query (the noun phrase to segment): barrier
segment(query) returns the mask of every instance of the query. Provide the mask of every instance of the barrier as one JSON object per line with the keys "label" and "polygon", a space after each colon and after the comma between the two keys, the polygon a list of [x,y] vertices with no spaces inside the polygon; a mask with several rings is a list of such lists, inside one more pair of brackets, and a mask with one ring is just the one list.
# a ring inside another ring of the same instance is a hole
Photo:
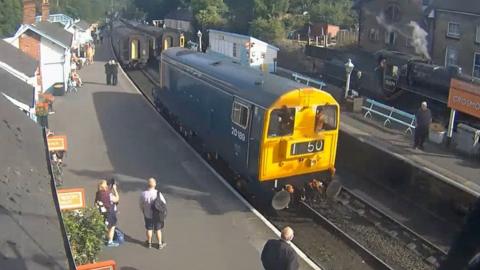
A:
{"label": "barrier", "polygon": [[292,73],[292,77],[293,77],[295,81],[306,84],[308,87],[311,83],[316,84],[313,86],[317,86],[318,89],[323,90],[321,89],[327,85],[324,82],[316,80],[312,78],[296,73]]}
{"label": "barrier", "polygon": [[369,117],[372,118],[372,113],[386,118],[383,124],[385,126],[393,121],[399,124],[403,125],[407,127],[404,133],[408,133],[412,134],[415,127],[415,115],[402,111],[391,106],[389,106],[371,99],[366,99],[363,107],[361,108],[367,111],[364,115],[365,118]]}

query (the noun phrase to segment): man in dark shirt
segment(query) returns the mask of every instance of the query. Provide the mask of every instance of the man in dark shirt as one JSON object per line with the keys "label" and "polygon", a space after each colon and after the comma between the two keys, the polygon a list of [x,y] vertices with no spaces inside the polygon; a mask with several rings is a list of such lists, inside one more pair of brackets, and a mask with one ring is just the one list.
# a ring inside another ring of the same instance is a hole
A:
{"label": "man in dark shirt", "polygon": [[429,128],[432,121],[432,117],[430,109],[428,109],[427,104],[425,101],[421,103],[421,107],[420,108],[415,115],[416,122],[414,138],[414,148],[419,148],[423,150],[423,145],[429,132]]}
{"label": "man in dark shirt", "polygon": [[118,72],[118,64],[114,61],[116,60],[111,60],[111,65],[112,79],[112,83],[113,85],[117,85],[118,79],[117,80]]}
{"label": "man in dark shirt", "polygon": [[111,85],[112,79],[112,70],[111,61],[107,61],[109,62],[105,63],[104,68],[105,66],[106,81],[107,85]]}
{"label": "man in dark shirt", "polygon": [[281,234],[281,239],[274,239],[268,240],[263,249],[261,256],[262,263],[265,270],[297,270],[299,266],[295,252],[290,245],[290,241],[294,238],[294,233],[292,229],[288,227],[283,228]]}

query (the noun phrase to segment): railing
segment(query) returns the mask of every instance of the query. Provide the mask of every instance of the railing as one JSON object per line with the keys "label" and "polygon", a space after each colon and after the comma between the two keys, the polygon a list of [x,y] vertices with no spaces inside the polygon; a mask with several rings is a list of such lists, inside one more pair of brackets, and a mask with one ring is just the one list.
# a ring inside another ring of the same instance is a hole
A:
{"label": "railing", "polygon": [[389,106],[371,99],[366,99],[362,109],[366,110],[364,117],[366,118],[368,117],[373,118],[372,114],[374,114],[385,118],[383,125],[386,126],[392,122],[395,122],[406,127],[405,133],[409,133],[412,134],[415,127],[415,115],[402,111],[391,106]]}
{"label": "railing", "polygon": [[321,89],[327,85],[324,82],[316,80],[312,78],[296,73],[292,73],[292,77],[293,77],[295,81],[306,84],[308,86],[310,86],[312,84],[318,88],[318,89],[323,90]]}

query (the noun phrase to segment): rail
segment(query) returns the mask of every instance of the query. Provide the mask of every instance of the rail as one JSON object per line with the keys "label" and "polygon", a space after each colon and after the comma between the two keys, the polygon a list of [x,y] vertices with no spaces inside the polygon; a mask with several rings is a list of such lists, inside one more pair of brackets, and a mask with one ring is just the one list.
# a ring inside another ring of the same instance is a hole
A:
{"label": "rail", "polygon": [[324,82],[316,80],[312,78],[305,76],[301,74],[297,73],[293,72],[295,73],[292,73],[292,77],[293,77],[295,81],[306,84],[308,86],[311,84],[313,84],[319,88],[317,89],[323,90],[321,89],[327,85]]}
{"label": "rail", "polygon": [[386,126],[391,123],[395,122],[406,127],[405,132],[412,134],[415,127],[415,115],[402,111],[391,106],[386,105],[377,101],[370,99],[365,99],[365,104],[361,107],[366,111],[364,115],[365,118],[369,117],[372,118],[374,114],[385,118],[383,125]]}

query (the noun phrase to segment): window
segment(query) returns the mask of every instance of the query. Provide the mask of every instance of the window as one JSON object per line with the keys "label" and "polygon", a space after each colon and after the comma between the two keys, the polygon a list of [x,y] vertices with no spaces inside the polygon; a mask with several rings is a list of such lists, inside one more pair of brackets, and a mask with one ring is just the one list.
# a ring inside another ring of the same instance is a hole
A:
{"label": "window", "polygon": [[385,9],[385,17],[387,21],[387,22],[391,23],[394,22],[398,22],[400,19],[400,10],[398,6],[394,4],[390,5]]}
{"label": "window", "polygon": [[388,75],[389,76],[397,79],[399,76],[399,67],[395,65],[389,64],[387,64],[385,72],[387,76]]}
{"label": "window", "polygon": [[446,48],[445,59],[445,65],[446,67],[451,66],[456,66],[458,62],[458,52],[456,48],[452,47],[448,47]]}
{"label": "window", "polygon": [[461,33],[460,32],[460,25],[459,23],[449,22],[448,24],[447,35],[448,37],[459,38]]}
{"label": "window", "polygon": [[480,43],[480,26],[479,24],[476,28],[476,37],[475,39],[476,43]]}
{"label": "window", "polygon": [[243,128],[246,128],[248,124],[249,112],[249,110],[247,106],[242,104],[238,102],[234,102],[233,104],[232,111],[232,122],[233,122]]}
{"label": "window", "polygon": [[474,54],[474,61],[473,72],[472,76],[478,78],[480,78],[480,52]]}
{"label": "window", "polygon": [[237,44],[235,43],[233,43],[233,48],[232,55],[233,57],[237,57]]}
{"label": "window", "polygon": [[371,28],[369,32],[369,40],[374,41],[378,41],[379,37],[377,36],[379,36],[378,31],[377,29]]}
{"label": "window", "polygon": [[273,110],[270,115],[270,120],[268,133],[268,137],[274,137],[285,136],[293,134],[295,117],[295,112],[296,112],[295,108],[288,108],[285,106],[281,108]]}
{"label": "window", "polygon": [[396,41],[396,32],[392,31],[390,32],[385,32],[385,44],[389,45],[390,46],[394,46]]}
{"label": "window", "polygon": [[324,106],[318,106],[316,110],[315,125],[315,132],[334,130],[337,128],[337,107],[332,105],[328,105]]}

